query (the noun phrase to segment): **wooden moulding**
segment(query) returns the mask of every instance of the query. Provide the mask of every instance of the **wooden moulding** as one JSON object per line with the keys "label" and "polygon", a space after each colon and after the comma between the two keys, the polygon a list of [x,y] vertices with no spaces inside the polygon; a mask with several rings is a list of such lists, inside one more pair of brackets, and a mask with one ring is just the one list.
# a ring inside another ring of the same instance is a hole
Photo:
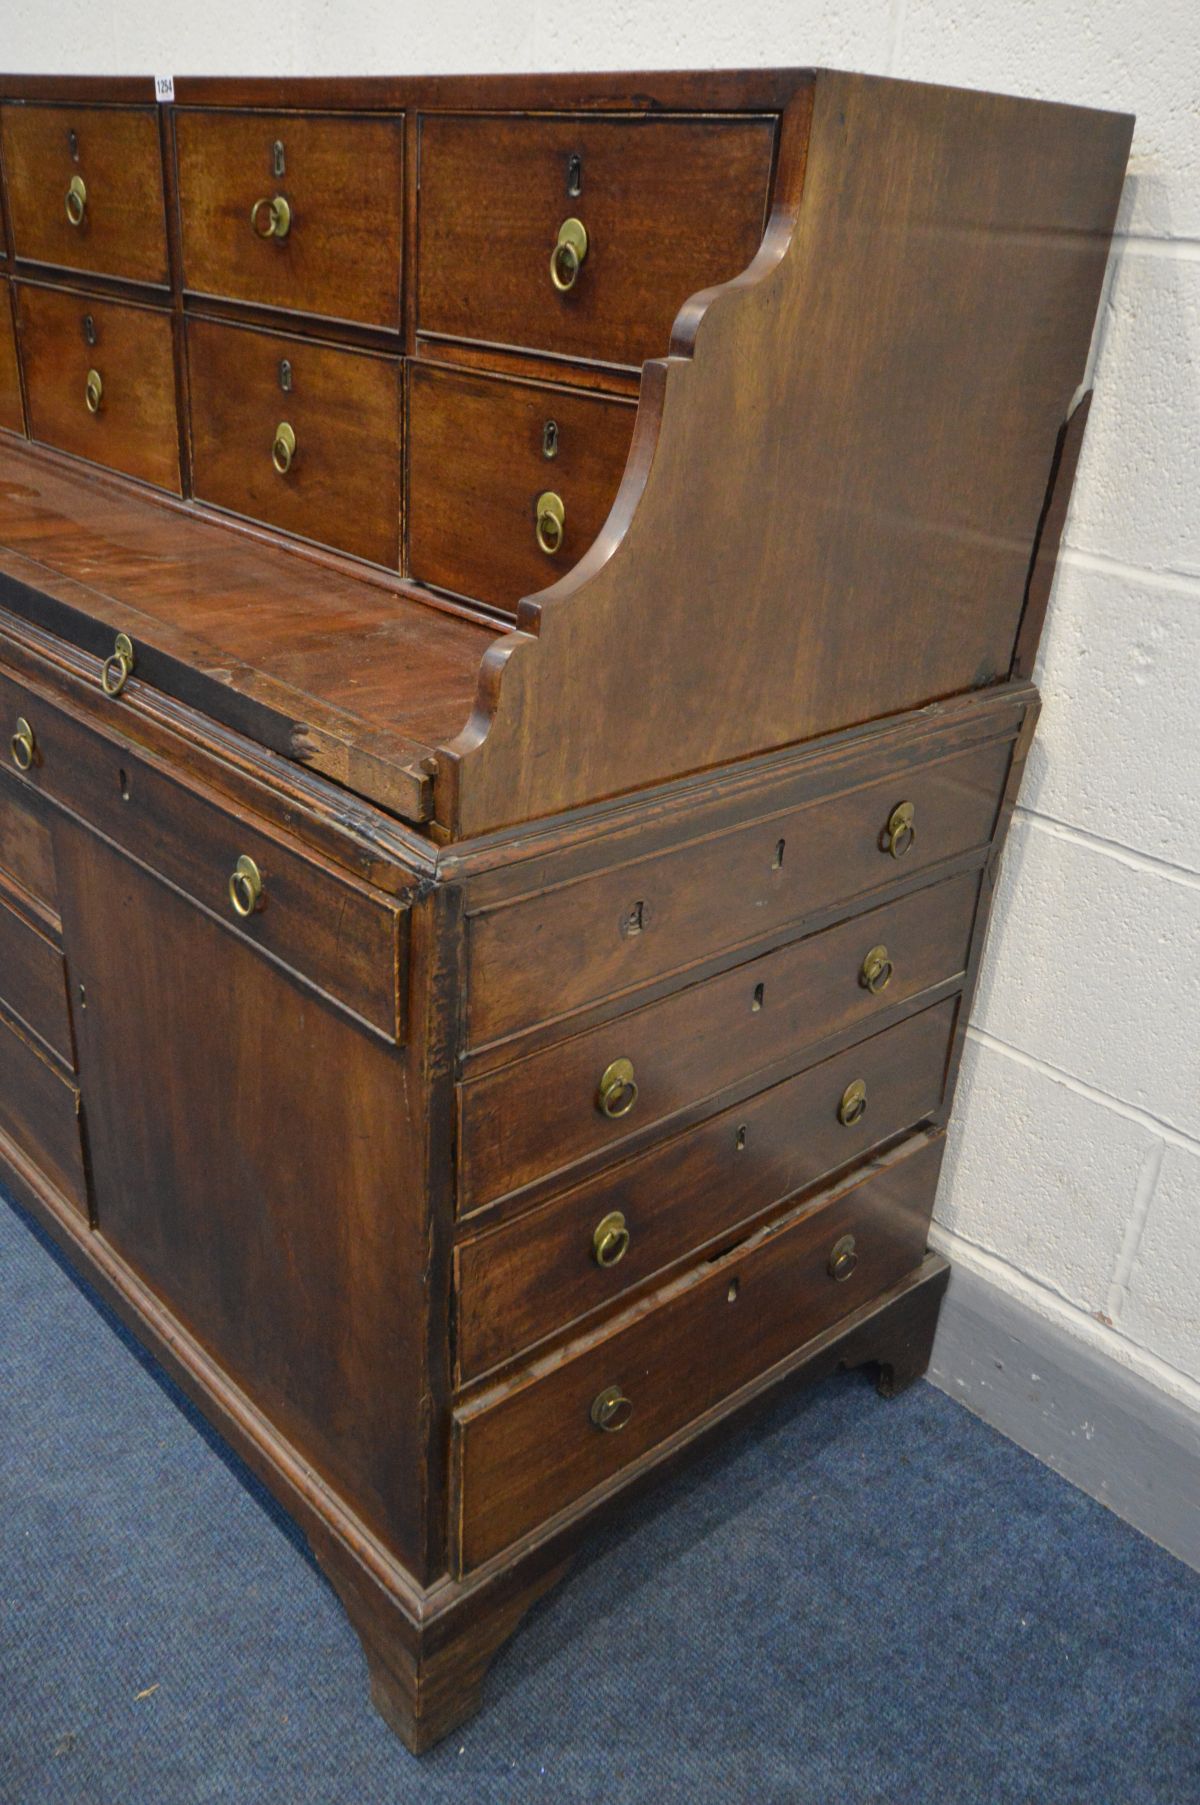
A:
{"label": "wooden moulding", "polygon": [[590,550],[561,582],[520,604],[516,628],[486,650],[469,725],[438,752],[433,815],[440,838],[459,839],[995,683],[1028,666],[1028,627],[1017,655],[1026,591],[1064,420],[1084,370],[1133,123],[1125,116],[823,71],[795,93],[784,114],[773,211],[759,255],[739,278],[690,300],[677,317],[669,357],[646,364],[629,463],[609,518]]}

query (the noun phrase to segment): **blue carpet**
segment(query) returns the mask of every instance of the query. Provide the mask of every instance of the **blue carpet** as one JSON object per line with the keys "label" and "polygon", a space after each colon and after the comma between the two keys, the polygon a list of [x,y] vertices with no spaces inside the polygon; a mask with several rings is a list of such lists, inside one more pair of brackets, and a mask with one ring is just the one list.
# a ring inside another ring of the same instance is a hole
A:
{"label": "blue carpet", "polygon": [[98,1310],[22,1215],[0,1207],[0,1797],[17,1805],[171,1805],[171,1801],[329,1805],[416,1801],[724,1801],[757,1805],[1191,1805],[1200,1799],[1200,1579],[924,1383],[886,1404],[859,1375],[784,1400],[597,1538],[597,1553],[539,1606],[493,1667],[482,1714],[418,1763],[368,1707],[363,1658],[336,1601],[277,1508],[107,1314]]}

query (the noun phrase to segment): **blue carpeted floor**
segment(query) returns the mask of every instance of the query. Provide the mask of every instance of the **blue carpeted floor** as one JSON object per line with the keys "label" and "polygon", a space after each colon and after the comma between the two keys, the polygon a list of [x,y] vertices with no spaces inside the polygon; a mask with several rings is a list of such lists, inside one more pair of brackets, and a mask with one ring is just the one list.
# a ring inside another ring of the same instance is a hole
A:
{"label": "blue carpeted floor", "polygon": [[593,1558],[537,1608],[493,1668],[482,1715],[417,1763],[369,1709],[362,1658],[338,1605],[276,1509],[14,1211],[0,1205],[0,1798],[26,1805],[172,1805],[172,1801],[326,1805],[391,1801],[727,1801],[734,1805],[1009,1805],[1189,1805],[1200,1800],[1200,1579],[925,1384],[889,1405],[860,1377],[842,1378],[785,1401],[607,1531]]}

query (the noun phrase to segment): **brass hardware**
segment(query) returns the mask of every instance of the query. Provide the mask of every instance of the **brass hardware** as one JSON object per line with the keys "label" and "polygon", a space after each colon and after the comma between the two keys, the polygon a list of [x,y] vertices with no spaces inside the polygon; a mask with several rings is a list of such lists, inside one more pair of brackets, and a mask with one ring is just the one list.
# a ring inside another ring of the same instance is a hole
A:
{"label": "brass hardware", "polygon": [[282,392],[290,393],[292,389],[292,367],[289,359],[285,358],[280,360],[278,371],[279,384]]}
{"label": "brass hardware", "polygon": [[561,497],[554,492],[546,491],[539,496],[536,505],[536,537],[539,548],[548,556],[553,556],[561,549],[565,527],[565,508]]}
{"label": "brass hardware", "polygon": [[596,1096],[596,1108],[609,1119],[618,1119],[628,1114],[633,1108],[639,1094],[632,1062],[626,1058],[618,1058],[608,1065],[601,1077]]}
{"label": "brass hardware", "polygon": [[631,1401],[623,1394],[619,1385],[611,1385],[602,1390],[593,1401],[590,1411],[590,1420],[596,1428],[609,1433],[617,1432],[626,1426],[632,1414],[633,1407]]}
{"label": "brass hardware", "polygon": [[15,730],[11,736],[10,745],[12,760],[19,770],[27,772],[33,764],[37,751],[35,736],[29,723],[23,716],[17,719]]}
{"label": "brass hardware", "polygon": [[858,1263],[855,1236],[849,1233],[838,1240],[831,1251],[827,1265],[828,1274],[837,1282],[844,1282],[850,1278]]}
{"label": "brass hardware", "polygon": [[558,292],[566,293],[574,287],[588,251],[588,234],[582,222],[571,216],[561,224],[550,261],[550,274],[553,285]]}
{"label": "brass hardware", "polygon": [[284,475],[290,470],[297,448],[297,439],[293,428],[288,422],[284,421],[277,426],[272,447],[272,460],[274,467],[279,474]]}
{"label": "brass hardware", "polygon": [[273,145],[272,162],[273,175],[278,179],[283,177],[286,172],[285,147],[282,141],[276,140]]}
{"label": "brass hardware", "polygon": [[557,423],[554,419],[547,419],[544,424],[542,438],[542,455],[549,460],[556,457],[559,449],[559,429]]}
{"label": "brass hardware", "polygon": [[70,179],[65,197],[66,214],[70,223],[77,228],[82,225],[85,217],[87,201],[87,188],[82,176],[75,175]]}
{"label": "brass hardware", "polygon": [[132,642],[125,633],[117,634],[113,652],[104,664],[101,676],[102,688],[107,695],[114,698],[120,695],[135,665],[135,656]]}
{"label": "brass hardware", "polygon": [[892,857],[897,859],[905,855],[912,847],[915,837],[915,805],[905,800],[895,807],[890,816],[882,840],[882,849],[890,853]]}
{"label": "brass hardware", "polygon": [[254,860],[247,855],[240,855],[228,883],[229,898],[234,911],[240,918],[247,918],[261,908],[264,891],[262,876]]}
{"label": "brass hardware", "polygon": [[861,984],[873,995],[880,994],[890,982],[893,975],[894,967],[889,955],[886,945],[880,944],[871,948],[865,955],[859,975]]}
{"label": "brass hardware", "polygon": [[255,235],[262,239],[273,238],[280,242],[288,236],[291,223],[291,210],[288,202],[281,194],[273,197],[262,197],[254,203],[250,213],[250,224]]}
{"label": "brass hardware", "polygon": [[867,1087],[865,1081],[859,1079],[847,1086],[840,1100],[838,1108],[838,1118],[842,1125],[849,1127],[857,1124],[867,1112]]}
{"label": "brass hardware", "polygon": [[582,193],[582,159],[580,153],[569,153],[567,161],[566,190],[569,197],[576,198]]}
{"label": "brass hardware", "polygon": [[596,1264],[604,1268],[615,1266],[628,1250],[631,1238],[624,1214],[614,1210],[602,1218],[595,1228],[592,1239],[592,1253]]}
{"label": "brass hardware", "polygon": [[82,319],[82,334],[86,345],[90,348],[94,347],[97,341],[97,337],[94,318],[91,314],[87,312]]}
{"label": "brass hardware", "polygon": [[94,415],[100,411],[103,397],[103,382],[100,373],[94,369],[89,369],[86,376],[85,385],[85,403],[89,412]]}

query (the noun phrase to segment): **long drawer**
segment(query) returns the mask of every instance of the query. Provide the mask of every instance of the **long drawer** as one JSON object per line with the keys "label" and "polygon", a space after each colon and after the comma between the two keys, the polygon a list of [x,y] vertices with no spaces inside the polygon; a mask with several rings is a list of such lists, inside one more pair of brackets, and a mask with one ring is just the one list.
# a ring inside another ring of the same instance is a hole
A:
{"label": "long drawer", "polygon": [[839,1320],[899,1282],[922,1258],[942,1151],[941,1136],[911,1143],[724,1256],[693,1268],[673,1286],[638,1305],[601,1336],[572,1344],[459,1408],[454,1417],[453,1450],[461,1570],[471,1570],[617,1475],[659,1444],[749,1384]]}
{"label": "long drawer", "polygon": [[965,971],[980,881],[974,871],[929,887],[784,947],[462,1084],[460,1088],[460,1204],[468,1211],[584,1160],[617,1157],[630,1137],[773,1064],[794,1057],[798,1067],[803,1051]]}
{"label": "long drawer", "polygon": [[[662,1270],[733,1232],[760,1214],[933,1116],[941,1104],[958,1000],[951,998],[737,1105],[533,1211],[460,1243],[455,1255],[458,1378],[465,1384],[582,1317],[615,1302]],[[842,1101],[854,1085],[862,1086],[862,1112],[847,1120]]]}
{"label": "long drawer", "polygon": [[65,968],[61,951],[52,941],[0,899],[0,1004],[16,1017],[69,1067],[74,1065],[72,1034],[67,1000]]}
{"label": "long drawer", "polygon": [[16,1027],[0,1015],[0,1135],[45,1175],[66,1200],[86,1216],[88,1208],[81,1133],[78,1091]]}

